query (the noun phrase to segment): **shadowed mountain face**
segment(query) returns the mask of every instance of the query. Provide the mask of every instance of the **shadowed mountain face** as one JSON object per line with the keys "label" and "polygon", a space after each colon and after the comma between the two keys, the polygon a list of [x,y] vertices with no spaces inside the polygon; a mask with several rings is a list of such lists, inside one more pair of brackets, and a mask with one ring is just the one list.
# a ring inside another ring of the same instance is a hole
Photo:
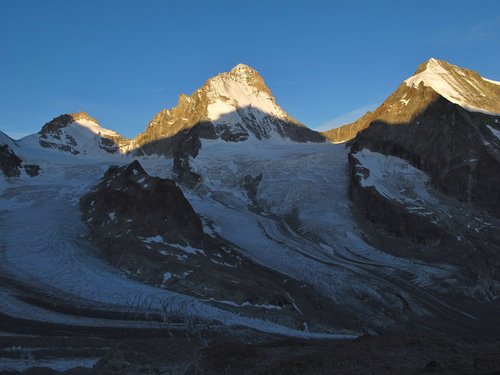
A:
{"label": "shadowed mountain face", "polygon": [[395,124],[410,123],[430,105],[440,97],[469,111],[490,114],[500,114],[500,84],[482,77],[476,72],[458,67],[447,62],[434,59],[431,59],[420,65],[414,75],[403,82],[394,93],[389,96],[375,111],[369,112],[354,122],[322,133],[327,139],[335,143],[341,143],[354,138],[356,134],[369,126],[373,121],[380,121],[389,124]]}
{"label": "shadowed mountain face", "polygon": [[438,98],[410,123],[390,124],[378,120],[372,123],[369,128],[362,132],[352,141],[352,152],[365,148],[387,155],[397,156],[408,161],[415,167],[428,173],[431,178],[430,183],[446,194],[451,196],[462,202],[476,206],[500,218],[500,140],[495,133],[500,131],[500,116],[493,116],[467,110],[442,98]]}
{"label": "shadowed mountain face", "polygon": [[495,300],[500,293],[500,277],[498,270],[500,263],[500,238],[498,234],[500,211],[500,116],[487,111],[492,110],[500,112],[499,102],[491,99],[499,96],[500,84],[482,79],[477,73],[432,59],[417,70],[417,74],[409,79],[374,112],[363,117],[355,125],[362,129],[350,143],[349,163],[350,167],[350,194],[354,208],[364,226],[366,233],[377,246],[408,256],[454,264],[462,269],[463,285],[475,285],[476,291],[473,297],[479,300]]}
{"label": "shadowed mountain face", "polygon": [[137,235],[143,237],[154,237],[160,233],[168,242],[186,245],[200,246],[203,239],[203,232],[200,220],[174,181],[147,175],[138,161],[134,162],[124,167],[111,167],[105,174],[101,183],[82,199],[82,207],[85,207],[85,219],[90,227],[102,228],[106,223],[109,228],[114,227],[117,232],[111,231],[105,235],[109,238],[120,238],[128,227],[133,228]]}
{"label": "shadowed mountain face", "polygon": [[19,147],[18,143],[0,131],[0,176],[3,175],[8,178],[20,176],[22,169],[28,175],[32,177],[37,176],[41,168],[37,165],[24,163],[22,159],[15,152]]}
{"label": "shadowed mountain face", "polygon": [[[220,74],[210,79],[190,96],[181,95],[177,106],[169,110],[163,110],[156,115],[145,130],[133,142],[133,148],[138,148],[147,154],[172,154],[171,142],[176,142],[178,134],[186,134],[191,130],[190,134],[196,134],[197,138],[222,139],[228,142],[246,141],[250,136],[260,140],[279,137],[298,142],[323,142],[324,138],[318,133],[309,129],[290,116],[280,108],[260,75],[253,69],[241,63],[229,72]],[[164,140],[164,147],[158,143]],[[198,127],[202,129],[193,130]]]}

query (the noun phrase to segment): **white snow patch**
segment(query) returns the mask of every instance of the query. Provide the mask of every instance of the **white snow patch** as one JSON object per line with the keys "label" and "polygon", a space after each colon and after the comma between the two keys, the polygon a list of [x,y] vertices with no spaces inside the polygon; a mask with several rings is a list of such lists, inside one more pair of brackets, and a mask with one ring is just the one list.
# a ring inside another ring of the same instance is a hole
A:
{"label": "white snow patch", "polygon": [[210,297],[209,301],[223,304],[236,307],[250,307],[268,309],[272,309],[281,310],[282,308],[283,307],[277,305],[263,304],[253,304],[247,301],[240,304],[237,303],[233,301],[227,300],[218,300],[211,298]]}
{"label": "white snow patch", "polygon": [[187,253],[192,254],[204,254],[204,251],[201,249],[195,248],[189,245],[185,245],[185,246],[177,244],[172,244],[171,246],[181,250]]}
{"label": "white snow patch", "polygon": [[139,237],[142,241],[143,242],[150,244],[153,243],[166,243],[163,237],[159,235],[155,235],[157,236],[145,237]]}
{"label": "white snow patch", "polygon": [[170,272],[166,272],[163,274],[163,278],[162,285],[165,285],[166,284],[168,280],[170,280],[173,276]]}
{"label": "white snow patch", "polygon": [[437,205],[439,203],[437,199],[429,193],[428,183],[430,178],[422,171],[412,166],[406,161],[396,157],[388,156],[365,149],[364,149],[352,155],[359,161],[360,165],[368,170],[368,176],[360,172],[358,174],[361,178],[361,185],[366,187],[373,186],[384,196],[402,203],[420,206],[431,204]]}
{"label": "white snow patch", "polygon": [[493,80],[482,77],[483,80],[496,85],[500,85],[500,82],[498,81]]}
{"label": "white snow patch", "polygon": [[491,126],[487,125],[488,128],[493,134],[494,135],[500,140],[500,131],[496,129]]}

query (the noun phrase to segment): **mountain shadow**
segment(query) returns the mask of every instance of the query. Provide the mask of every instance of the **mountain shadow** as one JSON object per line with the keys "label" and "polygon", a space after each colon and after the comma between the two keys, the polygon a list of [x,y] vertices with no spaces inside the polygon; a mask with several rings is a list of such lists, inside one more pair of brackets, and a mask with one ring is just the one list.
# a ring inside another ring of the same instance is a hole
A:
{"label": "mountain shadow", "polygon": [[129,151],[133,155],[139,156],[146,155],[161,155],[174,158],[173,168],[180,182],[192,187],[200,181],[200,177],[190,169],[189,158],[195,158],[202,146],[202,139],[215,140],[219,139],[229,143],[246,142],[252,137],[263,142],[271,142],[275,141],[282,142],[287,139],[293,142],[302,143],[308,142],[321,143],[326,141],[323,135],[299,123],[291,121],[286,121],[252,107],[244,107],[232,112],[221,115],[216,121],[199,121],[191,126],[187,126],[172,136],[157,138],[153,136],[149,139],[142,137],[146,142]]}
{"label": "mountain shadow", "polygon": [[374,121],[350,142],[352,152],[367,148],[375,152],[395,156],[408,161],[413,166],[429,174],[432,186],[463,203],[468,203],[500,218],[500,139],[493,133],[500,130],[500,117],[477,112],[471,112],[441,97],[438,97],[409,122],[397,123],[389,123],[382,121]]}

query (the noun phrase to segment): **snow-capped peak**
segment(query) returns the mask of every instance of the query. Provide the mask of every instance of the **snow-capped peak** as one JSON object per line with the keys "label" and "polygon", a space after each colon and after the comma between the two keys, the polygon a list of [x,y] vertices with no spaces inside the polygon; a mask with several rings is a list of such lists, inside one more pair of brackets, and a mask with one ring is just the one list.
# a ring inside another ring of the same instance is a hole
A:
{"label": "snow-capped peak", "polygon": [[21,145],[33,146],[38,144],[40,147],[55,149],[73,154],[84,154],[93,155],[104,152],[109,153],[116,153],[120,151],[120,147],[125,145],[130,141],[117,133],[101,126],[97,120],[85,112],[77,112],[79,113],[65,114],[61,115],[55,118],[44,125],[39,133],[28,136],[19,141]]}
{"label": "snow-capped peak", "polygon": [[101,126],[97,120],[85,112],[78,112],[74,113],[61,115],[55,118],[49,122],[45,124],[40,132],[40,134],[52,133],[66,127],[80,127],[84,128],[94,134],[99,135],[114,137],[120,137],[119,134],[111,130],[105,128]]}
{"label": "snow-capped peak", "polygon": [[456,66],[445,61],[432,58],[419,66],[415,74],[404,82],[410,87],[417,88],[421,84],[431,88],[449,101],[459,105],[468,110],[476,112],[482,112],[490,114],[500,114],[500,92],[499,83],[483,78],[476,72]]}
{"label": "snow-capped peak", "polygon": [[207,117],[214,123],[226,123],[239,122],[238,118],[231,117],[239,117],[238,111],[243,110],[258,119],[269,115],[277,118],[284,119],[289,116],[280,108],[271,92],[258,72],[249,66],[243,64],[239,64],[228,73],[222,73],[208,80],[205,86],[208,98]]}
{"label": "snow-capped peak", "polygon": [[253,74],[257,73],[258,74],[256,70],[249,66],[245,64],[239,63],[241,64],[237,64],[233,69],[231,69],[230,73],[245,76],[249,74]]}
{"label": "snow-capped peak", "polygon": [[168,147],[160,150],[157,140],[170,139],[182,131],[196,127],[200,124],[212,124],[211,128],[203,130],[208,138],[207,132],[214,132],[209,136],[222,139],[229,142],[242,142],[253,136],[259,140],[274,138],[288,138],[298,142],[304,142],[308,141],[319,142],[325,141],[323,137],[292,118],[279,106],[260,74],[254,69],[244,64],[238,64],[228,72],[221,73],[207,80],[205,84],[190,96],[181,95],[177,105],[170,109],[160,111],[151,121],[145,131],[132,141],[133,148],[143,148],[143,152],[158,153],[167,152]]}

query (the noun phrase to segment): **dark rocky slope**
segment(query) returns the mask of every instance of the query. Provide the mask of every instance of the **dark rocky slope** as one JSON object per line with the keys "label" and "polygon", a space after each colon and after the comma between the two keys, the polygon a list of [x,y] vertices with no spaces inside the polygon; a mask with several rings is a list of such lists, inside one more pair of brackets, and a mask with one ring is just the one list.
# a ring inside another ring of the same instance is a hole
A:
{"label": "dark rocky slope", "polygon": [[5,144],[6,145],[0,145],[0,169],[5,177],[16,177],[20,175],[20,169],[22,161],[14,152],[9,146]]}
{"label": "dark rocky slope", "polygon": [[40,168],[38,165],[30,164],[25,164],[21,158],[15,153],[14,149],[19,147],[17,143],[9,137],[2,132],[0,132],[0,170],[2,174],[6,177],[18,177],[21,175],[21,171],[24,170],[29,176],[33,177],[39,175]]}

